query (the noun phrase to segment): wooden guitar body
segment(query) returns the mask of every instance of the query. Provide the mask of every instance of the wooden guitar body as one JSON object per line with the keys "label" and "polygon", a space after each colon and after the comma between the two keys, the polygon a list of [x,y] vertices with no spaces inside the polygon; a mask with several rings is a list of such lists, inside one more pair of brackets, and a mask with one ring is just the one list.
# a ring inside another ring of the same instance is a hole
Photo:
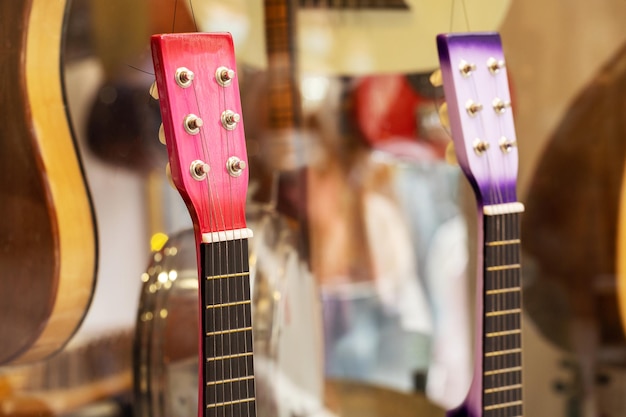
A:
{"label": "wooden guitar body", "polygon": [[560,347],[571,351],[577,348],[569,333],[568,324],[574,320],[586,320],[597,326],[599,348],[616,347],[623,349],[626,345],[623,326],[626,309],[624,283],[624,193],[623,173],[626,160],[626,153],[623,92],[626,87],[626,48],[622,47],[572,103],[562,121],[553,134],[537,166],[527,199],[527,213],[522,230],[525,252],[535,265],[535,284],[529,288],[527,302],[529,314],[547,338]]}
{"label": "wooden guitar body", "polygon": [[65,9],[65,0],[1,0],[0,5],[0,34],[3,40],[0,49],[0,168],[0,364],[29,362],[47,357],[62,348],[78,327],[90,303],[94,281],[96,259],[95,226],[89,198],[67,120],[61,83],[60,64],[61,38]]}

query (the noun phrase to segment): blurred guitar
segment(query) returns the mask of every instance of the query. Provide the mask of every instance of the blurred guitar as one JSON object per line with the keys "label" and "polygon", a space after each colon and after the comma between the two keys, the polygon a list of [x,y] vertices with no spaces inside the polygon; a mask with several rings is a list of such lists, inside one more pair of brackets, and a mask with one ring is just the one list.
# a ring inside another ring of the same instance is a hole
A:
{"label": "blurred guitar", "polygon": [[33,416],[66,415],[99,404],[122,405],[128,402],[132,382],[131,359],[132,334],[126,330],[107,334],[84,343],[70,345],[60,353],[46,360],[24,366],[8,369],[0,374],[0,416]]}
{"label": "blurred guitar", "polygon": [[[626,143],[624,139],[624,95],[620,93],[626,86],[626,47],[622,46],[600,69],[572,101],[542,152],[529,187],[532,191],[526,198],[526,211],[522,227],[523,249],[527,265],[533,266],[525,296],[526,311],[546,339],[563,350],[574,353],[579,375],[578,401],[595,402],[597,415],[622,416],[626,407],[620,396],[623,391],[626,344],[625,330],[626,316],[626,192],[624,172],[626,157]],[[621,401],[621,411],[614,407]]]}
{"label": "blurred guitar", "polygon": [[477,276],[477,299],[474,377],[467,398],[460,407],[449,412],[448,416],[499,417],[515,417],[523,415],[522,409],[521,280],[520,241],[520,215],[524,206],[516,200],[516,186],[518,158],[505,64],[499,35],[493,33],[440,35],[437,39],[444,89],[457,160],[475,192],[479,214],[478,223],[479,270]]}
{"label": "blurred guitar", "polygon": [[1,0],[0,14],[3,18],[0,33],[4,41],[0,47],[0,105],[2,112],[0,127],[0,202],[0,322],[0,364],[32,362],[47,357],[61,349],[77,329],[89,305],[95,281],[96,255],[95,225],[88,192],[67,118],[60,69],[61,42],[66,5],[62,0]]}
{"label": "blurred guitar", "polygon": [[245,206],[248,181],[246,148],[235,68],[234,49],[230,34],[178,34],[152,36],[153,58],[172,181],[185,201],[194,225],[195,247],[197,255],[199,300],[198,359],[198,415],[207,417],[227,414],[256,416],[256,404],[253,357],[248,239],[253,233],[246,227]]}

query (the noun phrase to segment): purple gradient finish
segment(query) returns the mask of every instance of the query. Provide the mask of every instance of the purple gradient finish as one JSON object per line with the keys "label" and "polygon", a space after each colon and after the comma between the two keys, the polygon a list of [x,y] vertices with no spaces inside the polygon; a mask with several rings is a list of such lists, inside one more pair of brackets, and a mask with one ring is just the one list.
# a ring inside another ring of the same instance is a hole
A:
{"label": "purple gradient finish", "polygon": [[[517,148],[513,147],[509,152],[503,152],[500,147],[500,141],[503,136],[512,141],[516,141],[511,107],[500,115],[493,109],[492,102],[496,97],[506,102],[510,102],[510,96],[506,68],[502,68],[495,75],[490,72],[487,65],[489,59],[504,60],[500,37],[497,33],[471,33],[469,34],[446,34],[437,36],[437,43],[446,99],[457,160],[475,191],[479,211],[477,228],[478,232],[478,247],[482,248],[484,243],[482,206],[487,205],[516,202],[516,184],[518,164]],[[478,267],[476,291],[477,299],[475,316],[476,330],[473,379],[467,397],[459,407],[447,412],[447,417],[483,417],[483,325],[484,311],[483,254],[479,249],[477,263]],[[470,99],[483,105],[483,110],[473,117],[468,114],[465,103]],[[489,142],[489,149],[482,155],[478,155],[473,148],[476,138]],[[462,61],[476,65],[476,69],[468,76],[464,76],[460,70]]]}
{"label": "purple gradient finish", "polygon": [[[516,202],[516,183],[518,164],[517,148],[513,147],[509,152],[503,152],[500,147],[500,141],[503,136],[510,141],[516,141],[512,111],[509,107],[502,114],[498,114],[493,108],[492,102],[496,97],[505,102],[511,103],[506,67],[493,74],[488,70],[487,61],[491,58],[504,61],[500,37],[497,33],[472,33],[470,34],[447,34],[436,37],[452,134],[458,160],[460,165],[475,191],[479,206]],[[466,110],[466,104],[468,100],[483,104],[483,110],[471,117]],[[481,156],[474,151],[474,144],[477,138],[489,143],[489,149]],[[459,69],[462,61],[477,65],[476,69],[468,76],[464,76]]]}
{"label": "purple gradient finish", "polygon": [[457,408],[446,412],[446,417],[483,417],[479,408],[477,412],[465,403]]}

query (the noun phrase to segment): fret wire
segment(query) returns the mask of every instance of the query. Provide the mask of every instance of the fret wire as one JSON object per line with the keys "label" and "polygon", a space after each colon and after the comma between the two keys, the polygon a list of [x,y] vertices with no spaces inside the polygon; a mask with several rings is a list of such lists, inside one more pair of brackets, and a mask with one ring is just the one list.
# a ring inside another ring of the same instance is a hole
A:
{"label": "fret wire", "polygon": [[503,336],[516,334],[520,334],[521,333],[521,329],[516,329],[511,330],[496,332],[488,333],[487,332],[486,337],[490,338],[493,337],[498,337]]}
{"label": "fret wire", "polygon": [[231,334],[242,332],[251,331],[253,327],[246,327],[244,328],[237,328],[218,331],[208,332],[206,332],[205,336],[213,336]]}
{"label": "fret wire", "polygon": [[494,357],[511,354],[517,353],[521,353],[522,352],[521,348],[517,348],[513,349],[503,350],[498,351],[488,352],[485,353],[485,357]]}
{"label": "fret wire", "polygon": [[247,276],[251,273],[249,272],[243,272],[239,273],[227,274],[215,275],[207,276],[207,280],[213,280],[227,278],[234,278],[243,276]]}
{"label": "fret wire", "polygon": [[521,366],[517,366],[515,367],[506,368],[502,369],[499,369],[487,371],[484,372],[483,375],[488,376],[500,374],[505,373],[511,373],[515,372],[522,371],[522,367]]}
{"label": "fret wire", "polygon": [[512,287],[508,288],[504,288],[495,290],[490,290],[486,291],[486,295],[494,295],[507,293],[512,292],[517,292],[521,291],[521,287]]}
{"label": "fret wire", "polygon": [[254,375],[247,375],[249,376],[242,377],[232,378],[224,380],[213,381],[209,381],[205,384],[208,386],[212,385],[227,384],[225,383],[239,382],[251,380],[255,378]]}
{"label": "fret wire", "polygon": [[206,361],[209,362],[222,360],[233,359],[250,356],[254,355],[253,354],[253,352],[247,352],[243,353],[235,354],[221,356],[217,357],[212,357],[206,358]]}
{"label": "fret wire", "polygon": [[485,357],[488,358],[507,355],[511,355],[515,353],[522,353],[522,349],[520,348],[514,348],[516,349],[495,350],[492,352],[485,352]]}
{"label": "fret wire", "polygon": [[510,264],[508,265],[503,265],[491,266],[486,268],[486,271],[491,272],[501,271],[521,268],[521,264]]}
{"label": "fret wire", "polygon": [[507,246],[519,244],[521,243],[521,239],[511,239],[507,240],[496,240],[488,242],[485,243],[486,246],[492,247]]}
{"label": "fret wire", "polygon": [[522,400],[517,400],[519,401],[515,401],[504,403],[487,406],[484,407],[484,411],[496,410],[499,409],[511,407],[519,405],[522,405]]}
{"label": "fret wire", "polygon": [[514,385],[503,386],[495,388],[485,389],[484,392],[486,394],[496,393],[498,392],[514,390],[522,388],[522,384],[512,384]]}
{"label": "fret wire", "polygon": [[221,402],[222,403],[207,404],[207,408],[212,408],[238,404],[245,403],[253,401],[255,401],[255,397],[251,397],[251,398],[240,399],[231,401]]}
{"label": "fret wire", "polygon": [[226,303],[214,304],[210,304],[206,305],[206,309],[212,309],[229,307],[234,306],[244,305],[251,304],[251,300],[243,300],[245,301],[230,302]]}
{"label": "fret wire", "polygon": [[521,308],[517,308],[515,309],[492,311],[486,313],[486,317],[493,317],[502,315],[515,314],[519,314],[522,312]]}

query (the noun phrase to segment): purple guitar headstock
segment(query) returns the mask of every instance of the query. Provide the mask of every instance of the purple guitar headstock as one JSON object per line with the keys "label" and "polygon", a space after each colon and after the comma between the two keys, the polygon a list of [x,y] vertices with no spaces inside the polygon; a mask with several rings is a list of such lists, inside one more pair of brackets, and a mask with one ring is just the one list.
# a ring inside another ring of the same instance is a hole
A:
{"label": "purple guitar headstock", "polygon": [[516,185],[518,162],[518,157],[507,75],[500,37],[497,33],[473,33],[471,34],[446,34],[437,36],[437,41],[445,95],[454,145],[456,150],[457,160],[474,189],[480,206],[517,202]]}

